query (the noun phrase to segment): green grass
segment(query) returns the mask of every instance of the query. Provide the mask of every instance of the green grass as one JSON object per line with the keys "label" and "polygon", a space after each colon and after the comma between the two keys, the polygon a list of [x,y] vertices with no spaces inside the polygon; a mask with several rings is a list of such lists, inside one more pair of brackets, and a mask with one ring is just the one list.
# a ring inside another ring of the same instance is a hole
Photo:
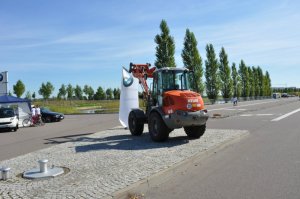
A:
{"label": "green grass", "polygon": [[[42,100],[37,100],[31,103],[37,105],[39,105],[42,107],[46,107],[53,111],[58,112],[60,112],[66,114],[77,114],[81,113],[81,110],[94,109],[102,109],[95,112],[98,113],[115,113],[119,111],[119,100],[67,100],[46,100],[48,101]],[[144,101],[140,100],[140,107],[143,107],[143,102]]]}
{"label": "green grass", "polygon": [[[119,100],[45,100],[36,100],[31,103],[42,107],[46,107],[55,112],[58,112],[66,114],[80,114],[82,110],[95,109],[101,109],[94,112],[97,113],[117,113],[119,110]],[[143,100],[139,99],[139,107],[144,108],[145,106]],[[203,99],[205,103],[209,102],[208,98],[203,98]]]}

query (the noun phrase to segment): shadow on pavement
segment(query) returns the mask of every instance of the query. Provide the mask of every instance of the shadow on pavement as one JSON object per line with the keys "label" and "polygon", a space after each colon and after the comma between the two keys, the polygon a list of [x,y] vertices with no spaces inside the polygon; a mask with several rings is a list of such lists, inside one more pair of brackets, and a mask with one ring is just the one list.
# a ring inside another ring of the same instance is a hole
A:
{"label": "shadow on pavement", "polygon": [[140,150],[160,148],[169,148],[189,143],[189,140],[187,136],[182,136],[172,137],[167,140],[169,141],[163,142],[153,142],[150,138],[149,134],[145,132],[142,136],[122,135],[116,135],[103,138],[96,138],[82,137],[77,141],[84,142],[95,142],[97,143],[87,144],[88,145],[75,146],[75,149],[77,153],[81,152],[85,152],[97,150]]}
{"label": "shadow on pavement", "polygon": [[63,136],[56,137],[45,139],[45,140],[49,141],[44,143],[45,144],[59,144],[69,142],[75,142],[79,140],[82,136],[85,136],[93,134],[96,132],[92,132],[90,133],[86,133],[78,134]]}
{"label": "shadow on pavement", "polygon": [[0,128],[0,133],[14,133],[14,131],[10,130],[12,129]]}

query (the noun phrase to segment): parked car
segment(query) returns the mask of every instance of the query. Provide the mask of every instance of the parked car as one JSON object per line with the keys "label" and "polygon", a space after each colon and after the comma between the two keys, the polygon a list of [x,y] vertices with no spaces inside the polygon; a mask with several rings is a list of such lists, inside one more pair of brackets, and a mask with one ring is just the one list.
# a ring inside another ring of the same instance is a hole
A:
{"label": "parked car", "polygon": [[15,112],[14,109],[10,108],[0,108],[0,128],[3,129],[7,129],[15,131],[19,130],[18,129],[18,123],[19,121],[18,116]]}
{"label": "parked car", "polygon": [[290,96],[286,93],[282,93],[281,97],[286,98]]}
{"label": "parked car", "polygon": [[49,109],[42,107],[41,110],[42,120],[45,122],[58,122],[64,119],[64,114],[50,111]]}

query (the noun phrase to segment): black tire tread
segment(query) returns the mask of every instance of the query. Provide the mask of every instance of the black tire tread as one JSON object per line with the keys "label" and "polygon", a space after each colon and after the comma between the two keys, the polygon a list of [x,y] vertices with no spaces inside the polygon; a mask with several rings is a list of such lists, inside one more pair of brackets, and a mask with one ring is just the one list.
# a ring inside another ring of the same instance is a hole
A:
{"label": "black tire tread", "polygon": [[133,111],[131,111],[128,118],[128,123],[129,129],[132,135],[134,136],[138,136],[142,135],[144,128],[144,123],[139,120],[138,119],[136,115]]}
{"label": "black tire tread", "polygon": [[[163,142],[167,140],[169,136],[169,134],[172,130],[168,128],[162,119],[159,113],[155,112],[154,112],[150,114],[148,126],[149,126],[149,133],[151,137],[152,140],[156,142]],[[157,123],[157,133],[156,130],[154,128],[154,124]]]}
{"label": "black tire tread", "polygon": [[184,129],[188,137],[195,139],[199,139],[205,132],[206,128],[206,124],[199,126],[194,126],[184,127]]}

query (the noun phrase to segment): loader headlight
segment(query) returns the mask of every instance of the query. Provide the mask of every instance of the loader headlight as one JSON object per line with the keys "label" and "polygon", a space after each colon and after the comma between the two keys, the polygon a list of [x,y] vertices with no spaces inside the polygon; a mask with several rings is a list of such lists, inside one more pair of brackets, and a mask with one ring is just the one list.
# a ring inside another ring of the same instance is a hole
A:
{"label": "loader headlight", "polygon": [[189,104],[187,104],[187,109],[191,109],[192,108],[192,104],[187,103]]}

